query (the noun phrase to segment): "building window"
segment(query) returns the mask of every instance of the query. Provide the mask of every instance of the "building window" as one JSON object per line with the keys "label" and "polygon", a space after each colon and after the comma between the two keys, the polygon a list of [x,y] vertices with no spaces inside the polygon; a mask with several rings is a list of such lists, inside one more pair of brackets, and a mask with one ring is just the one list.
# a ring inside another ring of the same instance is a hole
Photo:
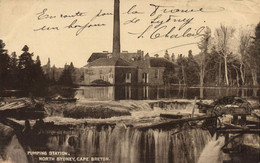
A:
{"label": "building window", "polygon": [[125,83],[126,82],[127,83],[131,83],[131,73],[126,73]]}
{"label": "building window", "polygon": [[131,73],[126,73],[126,79],[130,79],[130,77]]}
{"label": "building window", "polygon": [[100,78],[101,80],[102,78],[102,70],[99,70]]}
{"label": "building window", "polygon": [[143,73],[142,77],[143,75],[143,83],[148,83],[148,73]]}
{"label": "building window", "polygon": [[155,71],[155,78],[157,78],[158,80],[159,76],[159,69],[158,69],[156,70]]}

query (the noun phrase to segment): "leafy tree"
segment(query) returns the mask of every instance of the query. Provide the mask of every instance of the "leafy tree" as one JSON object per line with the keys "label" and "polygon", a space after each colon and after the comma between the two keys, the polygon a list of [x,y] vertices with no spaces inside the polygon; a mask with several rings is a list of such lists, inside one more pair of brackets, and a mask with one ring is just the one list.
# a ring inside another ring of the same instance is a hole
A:
{"label": "leafy tree", "polygon": [[178,75],[179,84],[182,84],[186,85],[187,84],[186,75],[185,68],[187,64],[187,62],[186,58],[181,55],[183,54],[179,54],[177,60],[177,64],[179,68],[178,67],[177,77]]}
{"label": "leafy tree", "polygon": [[175,62],[175,56],[173,52],[171,56],[171,61],[174,62]]}
{"label": "leafy tree", "polygon": [[0,91],[6,88],[8,83],[6,79],[7,79],[9,68],[9,62],[10,58],[7,53],[7,50],[4,49],[5,45],[5,44],[1,39],[0,42]]}
{"label": "leafy tree", "polygon": [[192,53],[192,50],[189,50],[188,55],[188,57],[186,59],[185,74],[186,72],[186,81],[188,85],[191,85],[198,84],[199,78],[199,66],[195,60]]}
{"label": "leafy tree", "polygon": [[164,58],[168,60],[170,60],[170,57],[167,49],[165,52]]}
{"label": "leafy tree", "polygon": [[253,86],[258,86],[258,80],[260,73],[260,65],[259,67],[260,59],[260,22],[259,22],[255,29],[255,37],[253,37],[253,40],[251,45],[250,46],[248,56],[248,65],[250,69],[252,78]]}
{"label": "leafy tree", "polygon": [[165,84],[167,84],[174,83],[175,77],[176,79],[175,74],[175,68],[173,64],[166,64],[165,67],[165,69],[163,73],[163,80]]}
{"label": "leafy tree", "polygon": [[19,58],[18,69],[19,67],[19,76],[20,84],[21,82],[20,88],[25,91],[26,94],[31,95],[41,96],[45,94],[47,87],[47,81],[44,75],[43,71],[41,67],[41,64],[39,56],[38,55],[36,61],[35,61],[32,59],[33,53],[29,53],[29,47],[26,45],[25,45],[22,50],[23,52]]}
{"label": "leafy tree", "polygon": [[64,69],[58,81],[59,84],[65,86],[72,87],[73,85],[73,79],[72,74],[74,71],[74,67],[72,62],[70,65],[65,64]]}
{"label": "leafy tree", "polygon": [[[220,58],[218,53],[213,48],[210,54],[209,52],[207,56],[205,59],[205,70],[206,68],[204,82],[209,85],[215,85],[219,84],[221,77],[219,76],[219,63],[223,62],[219,60],[223,58]],[[221,70],[225,70],[222,68],[221,68]],[[220,75],[223,73],[221,71]],[[220,65],[222,66],[222,64]]]}
{"label": "leafy tree", "polygon": [[41,67],[41,62],[39,56],[37,56],[36,60],[33,65],[32,69],[32,73],[31,75],[33,79],[32,87],[32,91],[33,95],[35,95],[40,96],[45,94],[47,90],[47,81],[46,76],[45,76]]}
{"label": "leafy tree", "polygon": [[18,84],[19,86],[18,74],[19,76],[18,61],[17,56],[15,52],[11,53],[11,55],[9,65],[9,71],[8,78],[9,88],[12,89],[19,89]]}
{"label": "leafy tree", "polygon": [[29,48],[26,44],[22,49],[23,53],[19,56],[19,61],[18,66],[19,70],[19,74],[20,88],[26,92],[27,93],[29,93],[31,91],[31,87],[33,82],[32,72],[33,66],[34,63],[32,58],[33,54],[28,52],[29,50]]}

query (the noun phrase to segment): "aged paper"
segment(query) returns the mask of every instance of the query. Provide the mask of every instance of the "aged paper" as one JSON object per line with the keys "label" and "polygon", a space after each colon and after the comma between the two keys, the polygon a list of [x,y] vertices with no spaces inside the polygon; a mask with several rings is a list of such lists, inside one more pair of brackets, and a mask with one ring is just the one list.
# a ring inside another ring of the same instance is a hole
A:
{"label": "aged paper", "polygon": [[94,162],[131,163],[152,162],[156,163],[177,162],[259,162],[259,85],[260,81],[259,54],[260,0],[113,0],[0,0],[0,38],[1,42],[0,67],[0,137],[0,162]]}

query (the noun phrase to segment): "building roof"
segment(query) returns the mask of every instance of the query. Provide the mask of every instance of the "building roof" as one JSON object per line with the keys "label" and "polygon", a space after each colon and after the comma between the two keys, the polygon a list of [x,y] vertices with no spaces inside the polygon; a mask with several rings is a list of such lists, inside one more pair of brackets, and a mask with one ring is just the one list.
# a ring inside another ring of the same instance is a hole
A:
{"label": "building roof", "polygon": [[134,65],[129,62],[124,60],[124,59],[117,57],[113,57],[111,58],[101,58],[97,59],[92,62],[89,63],[85,66],[122,66],[135,67]]}
{"label": "building roof", "polygon": [[97,59],[102,58],[106,58],[109,53],[107,52],[102,52],[98,53],[100,52],[94,52],[96,53],[92,53],[92,54],[88,60],[87,62],[92,62]]}
{"label": "building roof", "polygon": [[130,61],[131,65],[132,64],[139,68],[150,68],[150,63],[149,59],[145,60]]}
{"label": "building roof", "polygon": [[150,66],[153,67],[168,67],[169,68],[174,67],[174,63],[173,63],[170,61],[164,58],[158,58],[150,57]]}

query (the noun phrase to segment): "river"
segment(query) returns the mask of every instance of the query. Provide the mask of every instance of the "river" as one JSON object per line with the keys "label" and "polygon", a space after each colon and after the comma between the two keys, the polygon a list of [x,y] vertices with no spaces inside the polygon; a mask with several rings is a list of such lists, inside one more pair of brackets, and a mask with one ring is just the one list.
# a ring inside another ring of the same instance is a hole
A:
{"label": "river", "polygon": [[[1,148],[2,152],[0,161],[11,162],[34,162],[41,162],[40,158],[45,159],[46,155],[36,155],[32,157],[28,157],[28,151],[56,151],[67,152],[68,154],[64,156],[57,155],[50,157],[56,160],[51,162],[70,162],[69,159],[76,159],[76,162],[91,162],[85,159],[92,159],[98,162],[125,163],[182,163],[211,162],[213,163],[222,162],[222,152],[223,140],[218,141],[210,135],[209,131],[195,125],[181,124],[170,128],[162,129],[158,128],[142,129],[142,126],[145,126],[168,120],[160,117],[160,114],[165,113],[184,114],[191,113],[194,106],[194,98],[201,95],[201,88],[172,87],[136,87],[126,86],[112,87],[83,87],[67,92],[67,96],[74,97],[79,99],[76,105],[85,105],[91,103],[110,106],[120,103],[120,105],[130,109],[131,116],[112,117],[103,119],[89,118],[83,118],[79,119],[63,117],[62,113],[54,115],[50,115],[44,119],[46,126],[37,134],[33,134],[21,143],[31,147],[23,150],[16,136],[11,136]],[[232,88],[203,88],[203,94],[204,98],[209,100],[228,95],[242,96],[248,98],[253,98],[260,93],[258,89]],[[174,100],[178,99],[178,102],[167,108],[151,108],[148,104],[149,101],[162,100]],[[250,143],[255,144],[255,140],[259,140],[259,135],[253,138],[249,137],[243,139]],[[36,122],[31,120],[31,127]],[[17,121],[22,125],[25,121]],[[1,130],[1,134],[5,133],[5,130]],[[199,114],[196,109],[195,114]],[[16,153],[19,156],[15,157]]]}
{"label": "river", "polygon": [[199,97],[203,99],[214,99],[225,96],[237,96],[250,98],[252,97],[256,97],[260,96],[260,88],[248,88],[226,87],[205,87],[201,88],[197,87],[170,86],[111,86],[101,87],[97,86],[93,87],[89,86],[82,86],[76,90],[76,98],[91,100],[97,101],[104,100],[147,100],[170,99],[194,99],[195,97]]}

